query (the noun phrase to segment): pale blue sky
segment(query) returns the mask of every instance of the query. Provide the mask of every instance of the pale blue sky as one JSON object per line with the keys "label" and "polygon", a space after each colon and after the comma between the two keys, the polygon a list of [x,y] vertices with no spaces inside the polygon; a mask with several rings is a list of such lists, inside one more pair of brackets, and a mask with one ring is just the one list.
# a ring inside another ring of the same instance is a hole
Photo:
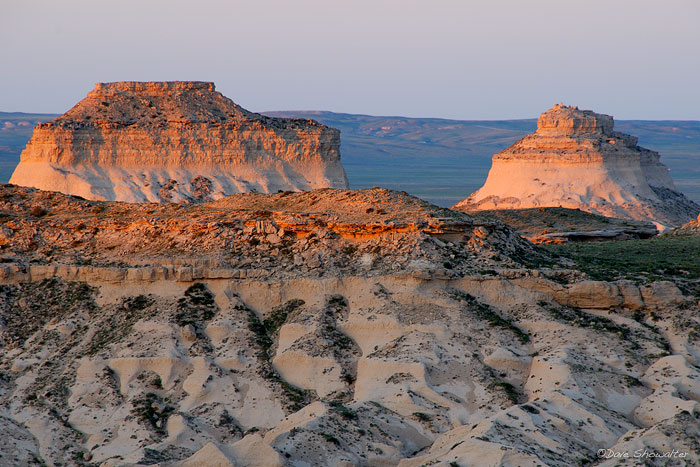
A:
{"label": "pale blue sky", "polygon": [[355,113],[472,119],[532,118],[558,101],[615,115],[618,119],[700,119],[700,0],[624,0],[344,1],[259,0],[255,1],[151,1],[147,0],[77,1],[0,0],[0,111],[63,112],[87,94],[98,81],[137,80],[204,80],[216,82],[217,90],[253,111],[318,109]]}

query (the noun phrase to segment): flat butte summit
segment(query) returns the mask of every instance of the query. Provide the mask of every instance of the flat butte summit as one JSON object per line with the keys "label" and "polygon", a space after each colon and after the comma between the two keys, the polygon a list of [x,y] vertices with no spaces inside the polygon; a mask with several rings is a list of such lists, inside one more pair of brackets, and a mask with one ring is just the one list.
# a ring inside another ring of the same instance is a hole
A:
{"label": "flat butte summit", "polygon": [[216,91],[213,83],[176,81],[172,82],[129,82],[99,83],[91,93],[66,113],[51,121],[37,125],[10,180],[13,184],[76,195],[93,200],[112,200],[134,202],[185,202],[210,200],[241,192],[259,192],[296,191],[320,188],[347,188],[348,182],[340,160],[340,132],[311,120],[272,118],[247,111]]}
{"label": "flat butte summit", "polygon": [[493,156],[491,169],[484,186],[453,207],[460,210],[519,209],[523,208],[554,207],[574,208],[610,217],[654,222],[660,230],[681,225],[697,216],[700,206],[687,198],[675,187],[667,167],[662,164],[658,153],[638,146],[636,137],[613,131],[613,117],[560,104],[539,115],[536,133],[527,136]]}

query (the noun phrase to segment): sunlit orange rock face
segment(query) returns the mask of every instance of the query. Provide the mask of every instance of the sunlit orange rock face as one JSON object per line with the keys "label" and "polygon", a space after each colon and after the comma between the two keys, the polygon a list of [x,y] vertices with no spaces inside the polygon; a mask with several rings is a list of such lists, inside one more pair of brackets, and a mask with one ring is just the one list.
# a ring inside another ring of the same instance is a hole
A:
{"label": "sunlit orange rock face", "polygon": [[[266,194],[236,194],[215,201],[185,205],[169,203],[152,204],[91,201],[58,193],[0,184],[0,258],[44,264],[71,264],[76,261],[89,265],[112,266],[116,264],[175,266],[197,264],[208,267],[248,270],[245,274],[258,274],[262,277],[297,277],[304,272],[320,275],[374,274],[400,271],[429,270],[450,278],[476,270],[491,270],[504,261],[511,252],[524,251],[523,257],[537,255],[531,244],[498,222],[476,222],[467,214],[438,207],[402,192],[376,188],[364,190],[320,190]],[[4,269],[0,263],[0,283]]]}
{"label": "sunlit orange rock face", "polygon": [[209,200],[240,192],[276,192],[280,190],[300,191],[318,188],[347,188],[347,179],[340,161],[340,132],[311,120],[271,118],[247,111],[216,91],[213,82],[118,82],[100,84],[72,109],[52,121],[37,126],[10,181],[14,184],[77,195],[94,200],[175,202]]}
{"label": "sunlit orange rock face", "polygon": [[525,137],[493,157],[491,170],[484,186],[454,207],[461,210],[506,209],[542,207],[555,207],[576,208],[602,215],[627,219],[653,221],[662,229],[679,225],[697,216],[700,207],[677,190],[669,174],[668,168],[662,164],[658,153],[638,146],[636,137],[613,131],[613,117],[560,104],[540,115],[536,132]]}

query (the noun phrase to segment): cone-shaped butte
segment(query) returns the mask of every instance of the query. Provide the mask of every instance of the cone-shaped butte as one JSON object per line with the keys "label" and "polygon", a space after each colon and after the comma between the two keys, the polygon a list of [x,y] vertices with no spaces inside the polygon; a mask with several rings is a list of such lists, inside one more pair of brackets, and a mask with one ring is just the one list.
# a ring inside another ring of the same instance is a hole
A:
{"label": "cone-shaped butte", "polygon": [[460,210],[508,209],[542,207],[556,207],[575,208],[606,216],[654,222],[661,230],[682,224],[698,215],[700,207],[677,190],[669,174],[668,168],[662,164],[658,153],[638,146],[636,137],[613,131],[613,117],[560,104],[540,115],[536,132],[523,138],[509,147],[493,156],[491,169],[483,187],[453,207]]}
{"label": "cone-shaped butte", "polygon": [[60,117],[37,126],[10,181],[14,184],[82,196],[87,199],[138,202],[183,202],[215,199],[238,192],[256,192],[299,191],[320,188],[347,188],[347,179],[340,161],[340,132],[311,120],[271,118],[245,110],[215,90],[214,84],[206,82],[118,82],[98,84],[88,96]]}

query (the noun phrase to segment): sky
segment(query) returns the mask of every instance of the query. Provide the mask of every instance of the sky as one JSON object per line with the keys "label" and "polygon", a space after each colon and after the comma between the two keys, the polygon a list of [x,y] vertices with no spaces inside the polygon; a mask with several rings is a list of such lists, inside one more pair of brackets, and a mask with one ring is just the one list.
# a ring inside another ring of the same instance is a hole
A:
{"label": "sky", "polygon": [[502,119],[531,118],[559,102],[614,115],[618,119],[657,119],[700,120],[700,0],[485,0],[481,1],[403,0],[262,0],[242,1],[117,0],[0,0],[0,111],[63,113],[86,95],[97,82],[183,80],[214,81],[218,90],[248,110],[326,110],[351,113],[463,119]]}

